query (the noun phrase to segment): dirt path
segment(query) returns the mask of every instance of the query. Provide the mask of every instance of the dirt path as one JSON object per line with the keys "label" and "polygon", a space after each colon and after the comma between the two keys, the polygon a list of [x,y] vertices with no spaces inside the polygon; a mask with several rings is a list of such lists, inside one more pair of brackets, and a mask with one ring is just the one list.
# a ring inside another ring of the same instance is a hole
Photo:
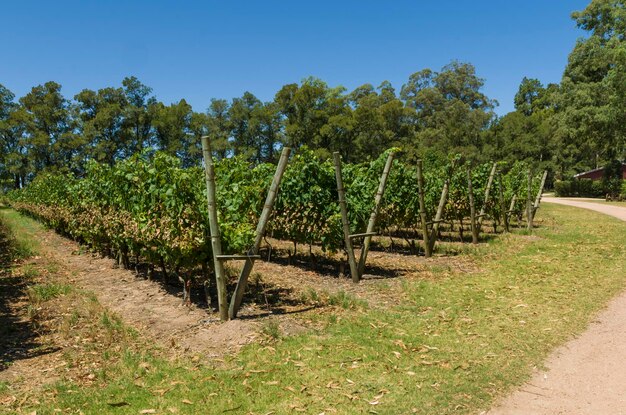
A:
{"label": "dirt path", "polygon": [[[546,370],[537,370],[532,380],[487,412],[488,415],[540,415],[573,414],[577,415],[626,414],[626,372],[625,368],[626,356],[626,291],[611,301],[605,310],[601,312],[585,332],[553,352],[546,362]],[[626,221],[626,208],[598,203],[545,197],[542,201],[588,209],[607,214]]]}
{"label": "dirt path", "polygon": [[[255,264],[254,274],[260,276],[260,282],[251,281],[256,287],[256,298],[248,297],[240,313],[241,319],[221,323],[215,310],[200,307],[195,303],[185,307],[182,303],[181,293],[177,290],[155,281],[150,281],[128,270],[113,268],[114,260],[82,252],[80,245],[49,230],[39,229],[36,236],[41,242],[42,254],[58,263],[70,275],[69,283],[95,293],[100,303],[123,318],[125,322],[176,354],[186,352],[199,353],[210,358],[229,353],[259,338],[268,316],[277,319],[281,332],[288,335],[304,331],[309,328],[307,313],[325,312],[324,305],[305,297],[312,292],[322,296],[343,293],[365,301],[372,307],[385,307],[395,302],[402,293],[402,277],[428,276],[429,272],[422,257],[389,253],[371,252],[368,263],[368,270],[374,274],[391,274],[365,279],[361,284],[355,285],[347,278],[338,278],[335,270],[309,270],[294,266],[272,262],[260,261]],[[430,261],[435,265],[440,263],[452,268],[471,272],[474,266],[465,259],[440,257]],[[197,286],[194,290],[196,298],[200,290]]]}
{"label": "dirt path", "polygon": [[598,202],[600,203],[593,202],[593,199],[565,199],[550,197],[544,197],[542,201],[550,203],[555,203],[563,205],[572,206],[592,210],[612,216],[622,220],[626,221],[626,208],[624,207]]}

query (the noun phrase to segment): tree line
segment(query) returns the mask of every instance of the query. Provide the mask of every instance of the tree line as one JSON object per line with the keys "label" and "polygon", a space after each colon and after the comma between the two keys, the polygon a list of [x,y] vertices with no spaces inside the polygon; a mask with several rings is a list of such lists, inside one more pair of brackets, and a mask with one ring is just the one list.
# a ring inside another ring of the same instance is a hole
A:
{"label": "tree line", "polygon": [[388,147],[401,147],[407,160],[428,156],[443,157],[457,152],[472,160],[525,160],[542,169],[547,168],[562,178],[625,157],[626,95],[626,0],[593,0],[586,9],[572,15],[578,26],[588,32],[588,36],[579,40],[571,53],[560,84],[543,85],[540,80],[523,78],[515,98],[515,110],[500,118],[493,112],[498,103],[483,93],[484,80],[478,76],[473,64],[454,61],[437,71],[426,69],[413,73],[398,91],[387,80],[376,86],[367,83],[350,92],[342,87],[331,87],[322,80],[311,77],[296,83],[284,85],[270,102],[263,102],[250,92],[229,100],[212,98],[205,112],[197,112],[184,100],[167,105],[157,100],[151,89],[135,77],[124,78],[121,87],[107,87],[96,91],[85,89],[70,99],[63,96],[59,83],[51,82],[33,87],[31,91],[19,99],[7,88],[0,85],[0,179],[4,189],[22,187],[41,171],[69,171],[81,176],[88,159],[111,165],[147,148],[157,149],[180,158],[183,166],[198,165],[201,159],[200,136],[210,135],[217,159],[238,155],[256,164],[275,161],[282,146],[287,145],[297,149],[305,146],[324,159],[337,150],[348,163],[373,160]]}

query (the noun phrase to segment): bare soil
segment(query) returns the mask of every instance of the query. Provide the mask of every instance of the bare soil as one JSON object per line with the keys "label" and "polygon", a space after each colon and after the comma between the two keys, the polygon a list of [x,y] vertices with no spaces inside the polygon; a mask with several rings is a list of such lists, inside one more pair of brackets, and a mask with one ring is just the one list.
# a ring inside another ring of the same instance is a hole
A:
{"label": "bare soil", "polygon": [[[398,303],[402,295],[402,278],[435,278],[431,268],[436,267],[439,276],[444,269],[471,272],[476,268],[465,256],[426,259],[419,256],[377,251],[370,252],[364,280],[359,284],[353,284],[348,277],[339,273],[342,261],[339,255],[324,255],[319,248],[313,247],[314,256],[309,255],[309,247],[287,254],[290,243],[272,240],[272,261],[256,261],[248,292],[238,319],[224,323],[220,322],[216,310],[204,302],[201,288],[195,287],[192,305],[183,305],[181,288],[150,280],[132,271],[116,268],[114,260],[82,251],[80,245],[51,231],[40,230],[38,236],[42,244],[43,256],[61,265],[69,283],[95,293],[101,304],[123,318],[127,324],[145,334],[162,346],[173,351],[200,353],[209,357],[232,352],[258,338],[260,327],[268,317],[279,318],[284,334],[296,333],[307,329],[309,323],[306,312],[325,312],[324,298],[340,292],[344,292],[366,302],[369,307],[385,307]],[[310,299],[313,291],[322,301]],[[234,262],[233,269],[239,266]]]}
{"label": "bare soil", "polygon": [[[11,334],[0,336],[0,365],[0,382],[9,382],[13,390],[31,391],[59,379],[70,379],[77,384],[89,384],[98,368],[106,364],[101,355],[103,350],[120,348],[119,339],[111,337],[87,317],[75,327],[66,327],[69,316],[76,311],[76,301],[88,315],[90,307],[99,307],[92,315],[110,311],[138,332],[141,344],[155,344],[166,357],[193,356],[219,364],[223,356],[234,352],[249,343],[266,339],[264,331],[270,320],[278,325],[281,335],[289,335],[315,329],[320,320],[316,315],[337,312],[330,300],[333,295],[341,294],[367,304],[369,308],[388,308],[402,301],[404,293],[402,280],[416,278],[440,278],[457,271],[471,273],[478,269],[465,255],[428,258],[389,251],[386,241],[378,240],[376,249],[369,253],[364,280],[356,285],[349,279],[345,259],[341,254],[328,255],[318,247],[300,247],[295,253],[290,242],[271,240],[271,260],[267,261],[270,250],[267,244],[262,252],[266,260],[256,261],[239,319],[221,323],[214,304],[206,304],[201,287],[194,287],[192,304],[183,304],[182,287],[169,285],[160,280],[149,280],[141,273],[117,268],[114,260],[87,252],[77,243],[48,230],[40,229],[36,236],[41,243],[41,254],[16,268],[7,267],[4,272],[31,268],[36,276],[28,279],[18,273],[3,281],[11,287],[0,295],[3,327],[10,327]],[[52,300],[44,309],[34,310],[38,315],[35,319],[27,293],[27,285],[47,283],[68,284],[79,290],[94,294],[98,301],[91,305],[87,294]],[[446,243],[453,250],[462,248],[464,244]],[[68,365],[68,352],[77,358],[72,365]],[[232,275],[237,274],[239,264],[232,263]],[[16,395],[7,395],[4,399],[13,399]],[[0,402],[1,407],[13,402]]]}

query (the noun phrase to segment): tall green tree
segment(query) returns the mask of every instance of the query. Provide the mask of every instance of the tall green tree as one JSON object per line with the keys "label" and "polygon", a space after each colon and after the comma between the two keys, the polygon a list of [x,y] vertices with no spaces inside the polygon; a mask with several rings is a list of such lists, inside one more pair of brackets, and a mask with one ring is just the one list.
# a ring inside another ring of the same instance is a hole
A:
{"label": "tall green tree", "polygon": [[136,77],[132,76],[124,79],[122,82],[124,93],[128,104],[125,108],[124,119],[124,126],[129,138],[129,147],[127,148],[125,156],[129,156],[135,152],[140,152],[144,149],[155,144],[153,138],[152,121],[155,115],[157,101],[155,97],[151,95],[153,89],[141,83]]}
{"label": "tall green tree", "polygon": [[521,83],[514,99],[515,110],[494,121],[485,139],[486,153],[496,160],[505,160],[511,162],[518,160],[524,160],[538,168],[554,169],[554,156],[555,148],[553,119],[558,89],[557,85],[551,84],[546,87],[537,79],[524,78]]}
{"label": "tall green tree", "polygon": [[71,115],[70,102],[61,95],[61,85],[51,81],[35,87],[26,95],[20,99],[20,103],[26,112],[25,127],[30,161],[35,172],[52,168],[59,169],[80,170],[82,162],[80,149],[84,144],[84,140],[76,133],[74,121]]}
{"label": "tall green tree", "polygon": [[233,99],[229,109],[229,116],[231,127],[232,146],[235,155],[242,156],[249,159],[255,159],[260,143],[261,127],[256,117],[263,105],[261,101],[250,92],[245,92],[242,97]]}
{"label": "tall green tree", "polygon": [[258,107],[254,110],[252,120],[253,128],[258,134],[256,142],[256,154],[255,159],[259,162],[273,162],[277,161],[278,152],[283,140],[282,130],[283,128],[282,119],[278,110],[277,105],[273,102],[268,102]]}
{"label": "tall green tree", "polygon": [[557,157],[563,173],[567,174],[600,166],[613,159],[623,159],[626,155],[626,22],[626,2],[622,0],[593,0],[585,9],[572,15],[578,27],[590,33],[587,37],[579,39],[569,57],[561,84],[556,121],[558,125],[556,132],[559,144],[557,151]]}
{"label": "tall green tree", "polygon": [[350,159],[358,161],[375,159],[385,150],[394,146],[400,146],[404,143],[410,142],[414,137],[414,131],[411,120],[415,113],[411,107],[407,107],[396,97],[394,89],[388,81],[384,81],[376,90],[372,85],[368,84],[359,87],[346,97],[354,109],[353,114],[353,143],[349,143],[351,155]]}
{"label": "tall green tree", "polygon": [[485,81],[476,75],[475,68],[471,64],[454,61],[437,72],[427,69],[412,74],[407,83],[402,87],[400,97],[405,101],[407,106],[415,110],[415,123],[417,142],[409,143],[409,147],[434,150],[442,154],[447,154],[451,152],[460,153],[473,158],[480,158],[483,146],[483,134],[494,117],[493,110],[497,102],[487,97],[481,90]]}
{"label": "tall green tree", "polygon": [[191,106],[183,99],[177,103],[167,106],[160,102],[155,104],[152,122],[156,141],[157,148],[171,155],[183,158],[189,147],[191,142],[191,126],[193,111]]}
{"label": "tall green tree", "polygon": [[331,117],[340,117],[346,113],[347,102],[341,94],[345,91],[343,87],[329,88],[327,84],[319,79],[310,77],[302,81],[301,85],[293,84],[284,85],[277,93],[274,100],[280,113],[284,119],[285,126],[284,133],[285,144],[296,149],[305,145],[313,149],[322,149],[327,153],[332,150],[332,143],[342,136],[345,125],[344,120],[337,118],[333,120],[336,128],[328,127],[322,131],[323,127],[327,125]]}
{"label": "tall green tree", "polygon": [[19,188],[23,186],[28,172],[28,155],[26,149],[24,138],[25,128],[25,111],[14,101],[15,96],[10,90],[0,84],[0,189]]}
{"label": "tall green tree", "polygon": [[125,120],[124,116],[129,105],[123,88],[108,87],[96,91],[84,89],[74,97],[76,104],[76,118],[78,122],[80,132],[87,143],[89,158],[112,165],[115,161],[127,156],[129,146],[129,137],[124,128]]}
{"label": "tall green tree", "polygon": [[231,148],[230,137],[232,127],[230,117],[230,107],[228,101],[224,99],[212,99],[206,115],[206,119],[208,134],[211,137],[212,149],[215,155],[219,160],[227,157]]}

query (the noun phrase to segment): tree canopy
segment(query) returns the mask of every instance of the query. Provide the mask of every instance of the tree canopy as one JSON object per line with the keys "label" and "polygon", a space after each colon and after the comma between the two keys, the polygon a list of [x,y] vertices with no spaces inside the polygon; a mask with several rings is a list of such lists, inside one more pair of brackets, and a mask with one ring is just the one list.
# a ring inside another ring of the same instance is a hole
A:
{"label": "tree canopy", "polygon": [[86,162],[92,160],[111,165],[147,149],[158,149],[178,157],[184,166],[198,165],[201,159],[200,136],[210,135],[215,157],[221,159],[238,156],[252,163],[274,162],[282,146],[309,149],[322,158],[328,158],[335,151],[340,152],[344,160],[354,162],[373,160],[389,147],[401,147],[405,158],[412,160],[418,157],[447,157],[451,154],[460,154],[473,161],[492,159],[511,161],[524,160],[539,168],[548,168],[561,177],[626,159],[626,0],[593,0],[585,9],[571,14],[576,25],[588,34],[578,40],[570,54],[560,84],[546,84],[537,79],[523,77],[514,98],[515,110],[501,117],[496,116],[494,110],[498,103],[483,92],[485,82],[471,63],[453,61],[437,71],[428,68],[412,73],[398,91],[386,80],[377,86],[367,83],[348,92],[343,86],[330,86],[319,78],[311,77],[281,87],[270,102],[264,102],[250,92],[231,99],[215,98],[209,100],[205,111],[197,112],[183,99],[173,103],[158,102],[151,88],[132,75],[123,79],[120,86],[81,91],[71,99],[63,97],[60,84],[52,81],[33,87],[31,91],[19,99],[5,86],[0,87],[0,188],[21,188],[43,170],[70,171],[77,175],[83,174]]}

